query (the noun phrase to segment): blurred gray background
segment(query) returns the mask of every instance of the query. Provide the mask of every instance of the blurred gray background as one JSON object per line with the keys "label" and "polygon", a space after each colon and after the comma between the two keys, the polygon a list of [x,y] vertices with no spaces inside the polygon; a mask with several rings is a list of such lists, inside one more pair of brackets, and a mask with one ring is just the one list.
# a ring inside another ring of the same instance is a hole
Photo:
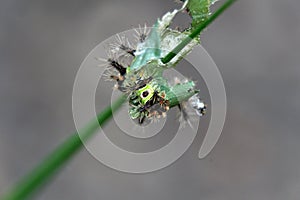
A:
{"label": "blurred gray background", "polygon": [[[151,174],[134,175],[117,172],[99,163],[83,148],[50,184],[37,195],[36,199],[50,200],[55,199],[88,199],[127,200],[152,199],[251,200],[295,200],[300,198],[300,138],[299,133],[300,123],[300,66],[300,21],[300,0],[240,0],[206,30],[202,36],[202,44],[214,59],[223,76],[228,96],[228,114],[223,134],[211,154],[203,160],[198,160],[197,155],[203,137],[200,133],[188,151],[175,163],[169,167]],[[0,168],[0,193],[5,191],[75,130],[73,121],[71,104],[73,83],[78,69],[85,56],[99,43],[114,34],[129,29],[145,22],[152,24],[156,18],[178,6],[172,0],[158,1],[132,0],[120,1],[70,0],[62,1],[52,0],[30,1],[2,0],[0,4]],[[185,23],[178,18],[178,23]]]}

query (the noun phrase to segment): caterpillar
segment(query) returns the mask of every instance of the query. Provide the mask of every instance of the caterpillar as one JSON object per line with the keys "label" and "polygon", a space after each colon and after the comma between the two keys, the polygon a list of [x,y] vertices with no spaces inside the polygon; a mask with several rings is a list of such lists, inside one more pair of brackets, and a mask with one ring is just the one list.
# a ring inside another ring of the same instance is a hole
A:
{"label": "caterpillar", "polygon": [[[108,58],[104,60],[108,66],[108,78],[116,82],[116,88],[128,96],[129,110],[129,115],[132,119],[137,121],[140,125],[149,123],[155,118],[165,117],[169,109],[176,107],[180,109],[184,119],[188,118],[185,107],[188,103],[200,117],[205,114],[207,106],[198,96],[200,91],[195,88],[195,82],[191,80],[186,80],[180,81],[178,78],[172,86],[163,75],[164,71],[171,68],[176,67],[177,63],[183,59],[195,46],[200,44],[200,37],[194,39],[179,52],[171,61],[164,63],[160,60],[166,55],[193,31],[193,29],[205,21],[210,14],[210,6],[216,1],[206,0],[181,0],[182,7],[166,13],[160,20],[159,18],[150,30],[147,27],[136,29],[136,33],[137,41],[135,45],[131,44],[124,36],[117,35],[115,43],[109,44],[108,53]],[[171,29],[170,25],[174,17],[181,12],[188,13],[192,19],[190,27],[182,31],[175,29]]]}

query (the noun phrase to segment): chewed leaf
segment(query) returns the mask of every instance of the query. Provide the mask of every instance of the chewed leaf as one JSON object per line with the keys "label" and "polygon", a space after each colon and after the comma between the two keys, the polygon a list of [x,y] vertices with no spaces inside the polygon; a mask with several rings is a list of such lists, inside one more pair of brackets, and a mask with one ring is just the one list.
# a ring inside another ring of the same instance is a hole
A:
{"label": "chewed leaf", "polygon": [[[166,55],[171,51],[189,35],[189,32],[182,32],[182,33],[178,31],[170,29],[167,29],[164,33],[162,37],[161,45],[162,53],[162,57]],[[167,65],[168,68],[173,67],[186,55],[197,45],[200,43],[200,39],[199,38],[195,38],[197,39],[194,39],[179,52]]]}
{"label": "chewed leaf", "polygon": [[192,22],[191,27],[192,31],[194,29],[207,20],[210,14],[210,6],[218,0],[189,0],[187,5],[187,9],[189,13],[192,18]]}
{"label": "chewed leaf", "polygon": [[156,23],[152,29],[151,29],[150,33],[147,37],[144,42],[138,44],[137,47],[136,52],[134,53],[136,58],[135,59],[131,65],[130,68],[133,70],[138,70],[148,62],[153,59],[158,59],[161,57],[160,46],[160,35],[158,31],[157,25]]}
{"label": "chewed leaf", "polygon": [[177,13],[183,10],[187,7],[189,0],[186,0],[183,5],[179,10],[177,9],[173,10],[172,12],[168,12],[160,19],[158,19],[158,28],[160,32],[163,32],[170,24]]}

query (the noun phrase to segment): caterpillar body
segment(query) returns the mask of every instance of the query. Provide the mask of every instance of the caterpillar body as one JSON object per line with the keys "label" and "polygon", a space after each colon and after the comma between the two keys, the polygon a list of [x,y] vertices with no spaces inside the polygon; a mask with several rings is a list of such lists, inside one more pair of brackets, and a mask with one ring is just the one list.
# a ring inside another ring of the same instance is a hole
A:
{"label": "caterpillar body", "polygon": [[[109,45],[108,54],[109,58],[104,60],[108,66],[109,64],[108,77],[116,82],[116,88],[125,93],[128,97],[128,101],[130,106],[129,115],[133,120],[137,120],[139,124],[145,124],[155,118],[164,117],[170,108],[177,107],[182,111],[183,118],[187,119],[187,115],[185,111],[185,106],[188,102],[200,117],[206,113],[206,104],[198,97],[199,91],[195,87],[195,83],[191,80],[187,80],[181,81],[177,79],[175,84],[171,85],[163,75],[164,71],[173,67],[189,53],[196,45],[200,44],[200,38],[195,38],[178,53],[169,63],[164,63],[160,60],[171,51],[192,32],[194,28],[204,22],[206,18],[210,15],[209,7],[215,1],[207,0],[185,0],[182,7],[171,12],[166,13],[160,20],[159,18],[150,30],[146,27],[137,29],[137,42],[134,46],[129,42],[127,38],[118,35],[115,43]],[[183,31],[169,28],[169,26],[175,15],[182,11],[188,13],[192,19],[191,26]],[[128,63],[124,64],[124,57]]]}

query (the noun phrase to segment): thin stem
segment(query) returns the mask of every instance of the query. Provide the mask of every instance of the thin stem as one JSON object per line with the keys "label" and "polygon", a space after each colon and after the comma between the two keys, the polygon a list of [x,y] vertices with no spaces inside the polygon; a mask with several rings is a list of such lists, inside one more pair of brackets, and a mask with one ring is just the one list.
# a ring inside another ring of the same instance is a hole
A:
{"label": "thin stem", "polygon": [[203,30],[210,24],[219,16],[229,7],[237,0],[228,0],[213,14],[203,23],[198,27],[188,36],[179,44],[170,52],[163,58],[161,59],[162,63],[166,64],[167,63],[173,59],[185,46],[201,33],[202,29]]}
{"label": "thin stem", "polygon": [[104,125],[112,115],[112,113],[119,109],[123,103],[126,99],[126,97],[122,95],[119,99],[115,101],[112,105],[103,110],[97,117],[96,119],[92,121],[84,128],[78,132],[76,132],[67,139],[51,153],[34,169],[22,179],[11,189],[8,194],[0,199],[3,200],[21,200],[25,199],[29,197],[48,180],[54,175],[56,171],[64,165],[83,145],[82,140],[86,141],[88,139],[93,135],[99,127]]}

